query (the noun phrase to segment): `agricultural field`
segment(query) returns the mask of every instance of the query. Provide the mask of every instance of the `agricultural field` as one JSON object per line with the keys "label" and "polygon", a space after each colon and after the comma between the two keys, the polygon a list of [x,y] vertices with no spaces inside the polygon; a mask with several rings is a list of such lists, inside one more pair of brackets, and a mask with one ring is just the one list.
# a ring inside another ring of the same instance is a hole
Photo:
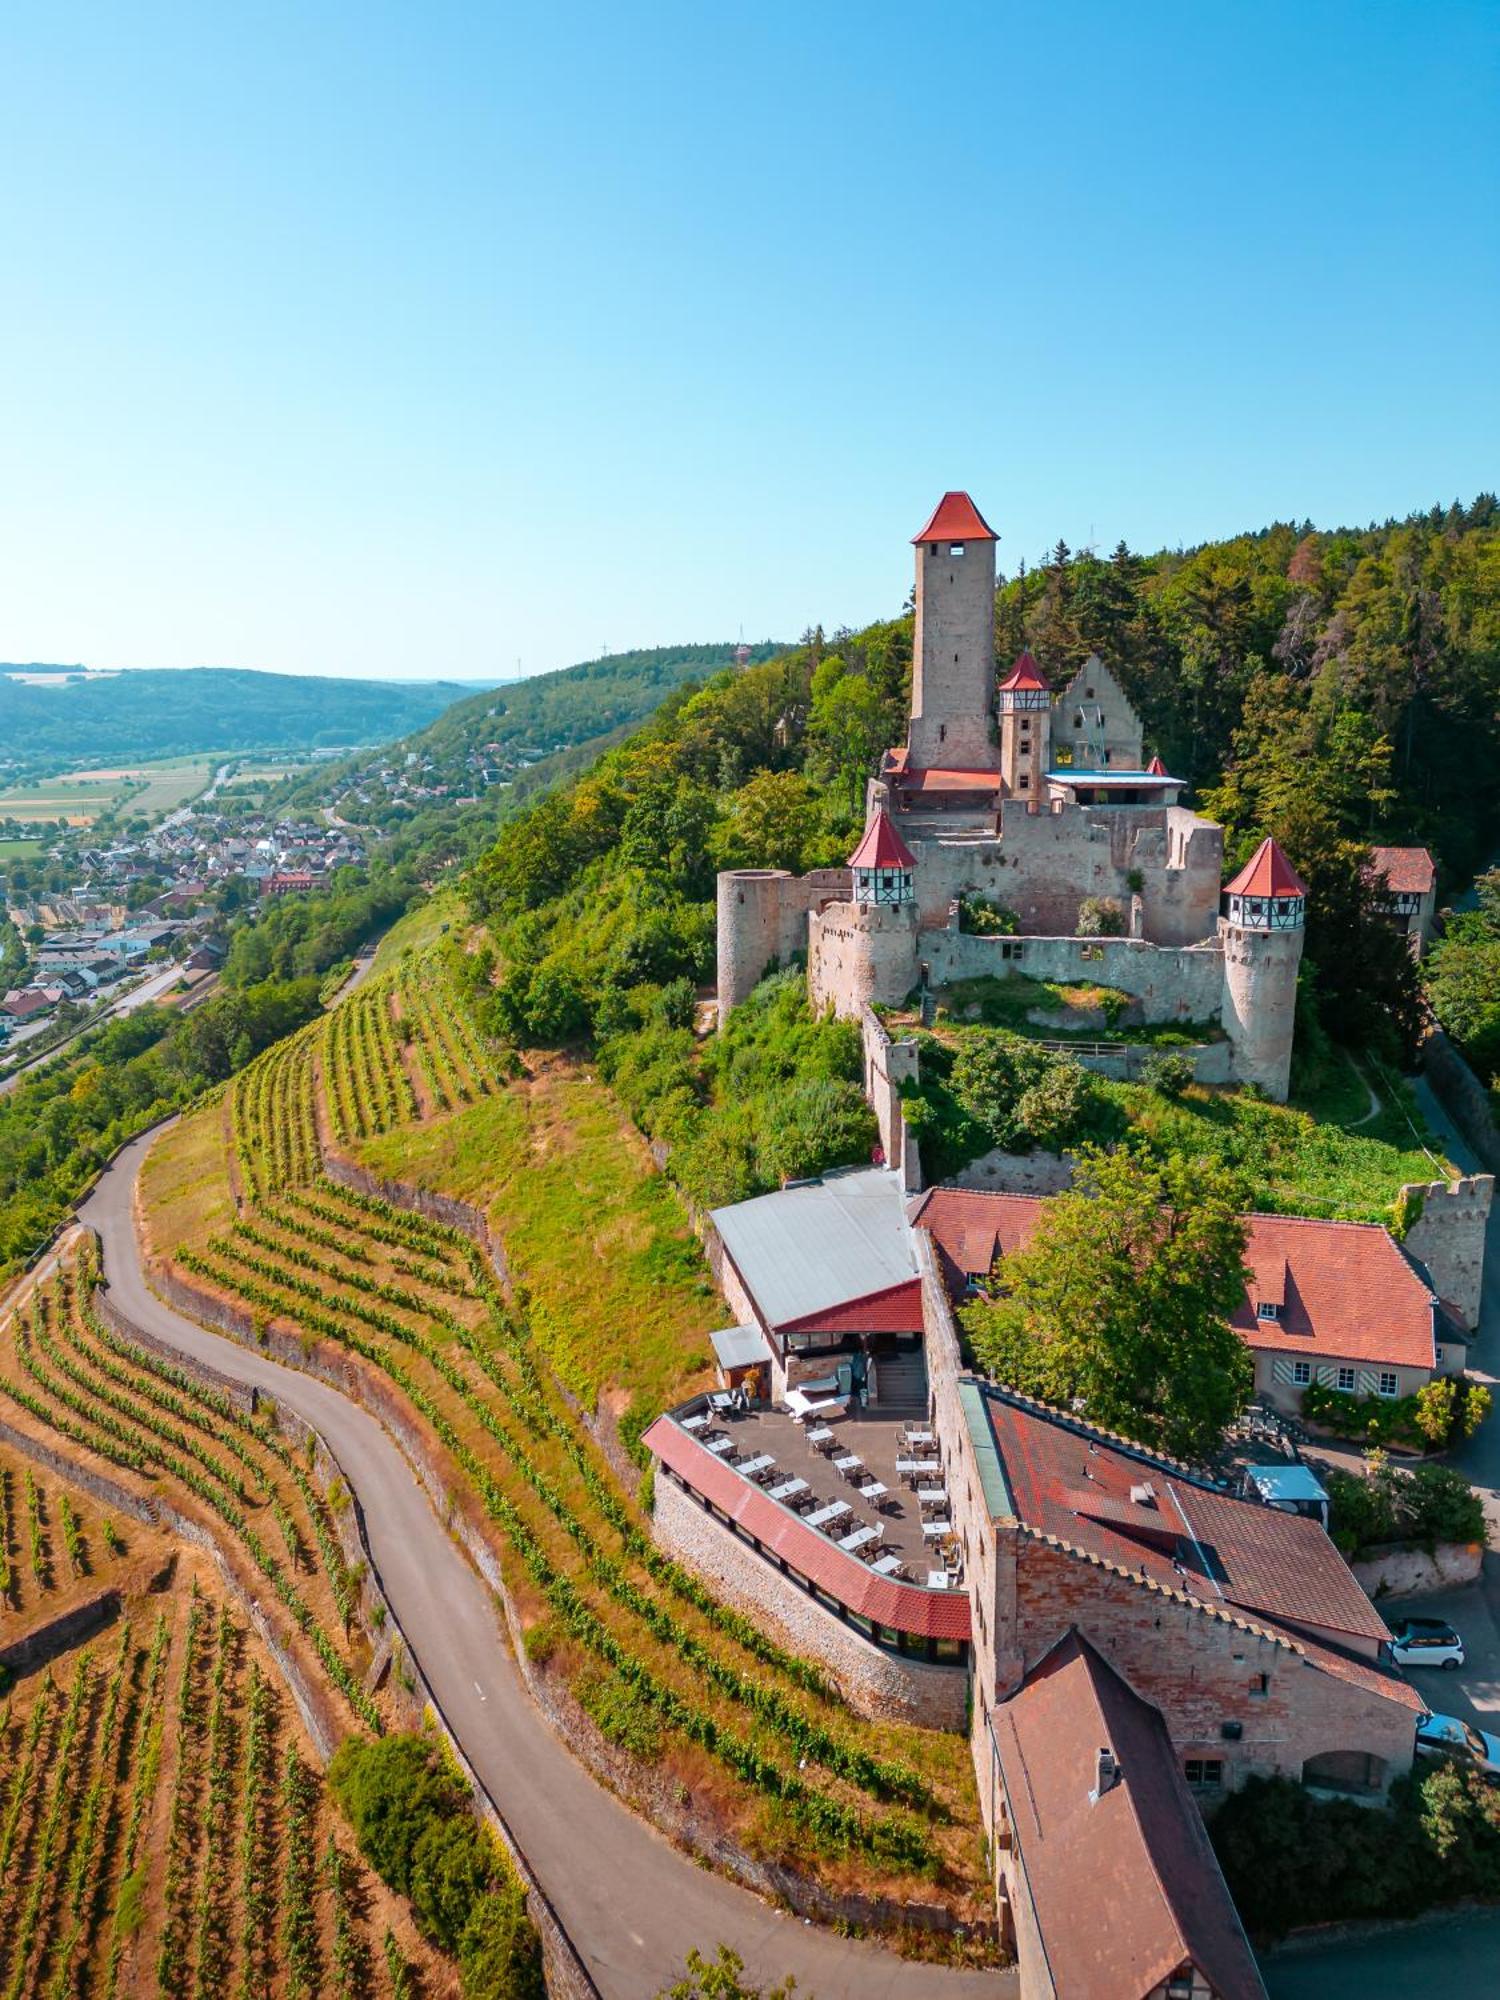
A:
{"label": "agricultural field", "polygon": [[63,772],[49,778],[0,790],[0,819],[10,818],[20,822],[64,819],[72,825],[88,825],[106,813],[122,806],[153,818],[170,811],[200,793],[211,780],[215,766],[211,755],[80,772]]}
{"label": "agricultural field", "polygon": [[127,1554],[137,1554],[137,1528],[27,1461],[0,1446],[0,1650],[13,1634],[36,1621],[57,1617],[96,1590],[118,1580]]}
{"label": "agricultural field", "polygon": [[[406,1906],[366,1873],[320,1775],[317,1754],[277,1668],[206,1550],[178,1539],[168,1518],[149,1523],[106,1507],[9,1449],[0,1458],[6,1588],[0,1599],[0,1651],[93,1592],[113,1588],[124,1603],[117,1620],[92,1639],[0,1677],[0,1980],[7,1995],[237,1994],[374,1996],[457,1992],[453,1967],[418,1936]],[[341,1494],[319,1488],[309,1454],[270,1411],[245,1409],[111,1330],[93,1309],[93,1270],[84,1251],[0,1327],[0,1414],[8,1425],[146,1504],[163,1502],[210,1534],[234,1577],[323,1694],[334,1735],[385,1730],[386,1702],[367,1688],[373,1636],[363,1625],[361,1568],[347,1563],[336,1533]]]}
{"label": "agricultural field", "polygon": [[[369,1033],[363,1061],[385,1065],[385,1083],[354,1077],[359,1042],[323,1024],[265,1056],[237,1081],[229,1107],[241,1211],[227,1210],[218,1193],[198,1205],[193,1243],[177,1236],[174,1207],[155,1198],[187,1177],[169,1162],[174,1142],[204,1149],[202,1133],[178,1127],[143,1184],[152,1246],[198,1284],[247,1309],[293,1355],[327,1345],[383,1389],[395,1388],[426,1426],[448,1495],[498,1549],[534,1668],[653,1780],[687,1787],[699,1810],[763,1853],[831,1884],[944,1902],[967,1918],[983,1912],[986,1881],[976,1843],[972,1773],[963,1739],[856,1719],[815,1668],[787,1653],[654,1545],[645,1513],[580,1422],[566,1380],[578,1367],[577,1345],[558,1331],[574,1304],[554,1301],[552,1255],[532,1269],[520,1243],[507,1243],[517,1292],[506,1298],[481,1250],[461,1232],[343,1188],[320,1171],[318,1073],[329,1108],[402,1098],[397,1066],[415,1092],[420,1081],[395,1035]],[[403,1146],[482,1119],[486,1132],[512,1120],[508,1162],[529,1148],[530,1097],[513,1084],[443,1113],[428,1105],[401,1133]],[[564,1093],[552,1101],[553,1186],[585,1181],[592,1145],[570,1152],[561,1129],[569,1115],[598,1113],[608,1096],[579,1078],[592,1095],[575,1107]],[[595,1265],[574,1253],[593,1326],[624,1349],[635,1329],[610,1317],[609,1259]],[[636,1217],[628,1201],[598,1225],[617,1229],[619,1262],[630,1260]],[[693,1278],[699,1344],[713,1311],[701,1270]],[[432,1015],[451,1022],[457,1000],[431,979]],[[632,1191],[649,1177],[630,1159]]]}
{"label": "agricultural field", "polygon": [[264,1650],[206,1562],[182,1557],[170,1588],[134,1598],[115,1627],[19,1679],[0,1705],[0,1978],[11,1995],[193,1995],[360,1996],[403,1995],[457,1991],[449,1968],[418,1937],[406,1912],[360,1865],[293,1706]]}

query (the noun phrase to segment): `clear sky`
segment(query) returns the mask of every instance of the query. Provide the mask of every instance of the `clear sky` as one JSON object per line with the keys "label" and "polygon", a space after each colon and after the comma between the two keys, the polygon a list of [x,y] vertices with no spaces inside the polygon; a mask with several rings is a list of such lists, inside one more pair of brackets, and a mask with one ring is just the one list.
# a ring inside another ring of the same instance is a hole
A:
{"label": "clear sky", "polygon": [[1500,485],[1500,4],[1493,0],[990,4],[456,5],[66,3],[6,9],[0,28],[0,658],[416,676],[527,673],[622,647],[855,624],[899,610],[910,578],[908,542],[945,486],[970,487],[999,533],[1006,568],[1055,542],[1175,546],[1288,517],[1359,523]]}

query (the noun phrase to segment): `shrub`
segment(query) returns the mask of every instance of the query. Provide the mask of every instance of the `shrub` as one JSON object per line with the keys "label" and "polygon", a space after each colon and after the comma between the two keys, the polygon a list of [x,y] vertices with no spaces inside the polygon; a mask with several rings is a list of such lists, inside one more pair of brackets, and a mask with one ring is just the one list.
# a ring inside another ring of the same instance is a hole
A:
{"label": "shrub", "polygon": [[464,2000],[546,2000],[540,1939],[526,1912],[525,1896],[518,1881],[511,1880],[487,1894],[473,1907],[458,1950]]}
{"label": "shrub", "polygon": [[1015,935],[1019,927],[1019,919],[1014,911],[1003,905],[998,905],[978,896],[960,896],[958,900],[959,928],[963,933],[986,936]]}
{"label": "shrub", "polygon": [[1338,1548],[1351,1560],[1373,1547],[1395,1543],[1411,1543],[1430,1549],[1440,1543],[1485,1541],[1486,1529],[1482,1498],[1456,1468],[1432,1464],[1405,1469],[1392,1465],[1382,1452],[1371,1453],[1364,1475],[1333,1468],[1325,1475],[1330,1501],[1330,1532]]}
{"label": "shrub", "polygon": [[415,1850],[429,1823],[468,1813],[468,1799],[428,1743],[411,1734],[392,1734],[374,1741],[351,1737],[340,1746],[329,1768],[328,1783],[350,1822],[362,1855],[383,1881],[403,1895],[411,1895]]}
{"label": "shrub", "polygon": [[1175,1100],[1181,1098],[1194,1080],[1194,1066],[1190,1057],[1180,1054],[1159,1050],[1146,1057],[1142,1065],[1141,1080],[1164,1097]]}
{"label": "shrub", "polygon": [[414,1917],[425,1935],[446,1952],[456,1952],[476,1903],[486,1894],[494,1881],[494,1857],[486,1836],[474,1817],[467,1812],[446,1820],[430,1819],[412,1850],[410,1898]]}
{"label": "shrub", "polygon": [[1080,903],[1075,934],[1081,937],[1121,936],[1125,932],[1125,919],[1118,902],[1111,898],[1087,897]]}

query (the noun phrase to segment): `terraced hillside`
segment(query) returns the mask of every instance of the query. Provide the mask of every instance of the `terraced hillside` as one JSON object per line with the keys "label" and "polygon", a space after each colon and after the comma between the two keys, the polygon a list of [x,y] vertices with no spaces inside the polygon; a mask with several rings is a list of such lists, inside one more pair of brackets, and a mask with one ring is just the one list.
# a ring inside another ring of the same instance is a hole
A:
{"label": "terraced hillside", "polygon": [[[812,1666],[787,1654],[656,1548],[632,1478],[600,1446],[573,1389],[582,1379],[568,1325],[576,1295],[548,1254],[527,1260],[525,1230],[505,1237],[511,1291],[469,1232],[347,1186],[322,1167],[362,1122],[432,1165],[452,1149],[456,1190],[482,1210],[485,1155],[495,1184],[509,1163],[474,1137],[521,1128],[537,1077],[500,1083],[510,1061],[478,1037],[435,959],[409,963],[246,1071],[228,1098],[187,1120],[156,1148],[142,1186],[157,1271],[184,1280],[280,1357],[322,1371],[421,1440],[420,1449],[462,1533],[498,1553],[531,1670],[579,1747],[607,1758],[614,1779],[643,1805],[689,1798],[706,1847],[721,1833],[823,1886],[943,1904],[966,1922],[983,1915],[984,1885],[968,1756],[962,1739],[860,1721]],[[632,1394],[628,1327],[613,1323],[611,1264],[630,1265],[640,1186],[671,1202],[641,1154],[630,1154],[631,1175],[601,1189],[591,1232],[573,1247],[609,1366],[596,1386],[601,1407]],[[660,1286],[681,1308],[675,1370],[696,1367],[714,1306],[674,1203],[669,1258],[657,1260]],[[537,1171],[587,1174],[554,1121]],[[552,1091],[552,1114],[566,1126],[566,1094]],[[503,1194],[490,1219],[505,1224]]]}

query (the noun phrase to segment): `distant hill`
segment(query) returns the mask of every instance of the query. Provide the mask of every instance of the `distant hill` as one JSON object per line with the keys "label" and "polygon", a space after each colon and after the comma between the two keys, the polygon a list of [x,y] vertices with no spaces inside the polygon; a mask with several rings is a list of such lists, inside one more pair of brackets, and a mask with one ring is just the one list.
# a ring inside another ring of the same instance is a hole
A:
{"label": "distant hill", "polygon": [[455,683],[400,683],[284,675],[236,669],[137,670],[86,677],[83,668],[0,667],[0,762],[27,767],[65,762],[103,764],[146,757],[169,757],[205,751],[276,751],[375,743],[416,730],[469,693]]}
{"label": "distant hill", "polygon": [[[499,814],[543,782],[574,768],[649,715],[680,686],[709,678],[736,664],[736,645],[730,641],[648,649],[609,655],[557,671],[497,686],[455,702],[427,726],[397,741],[292,779],[275,797],[277,805],[330,806],[357,825],[400,828],[419,818],[424,824],[457,811],[456,802],[482,797]],[[764,661],[782,648],[767,641],[744,649],[746,665]]]}

